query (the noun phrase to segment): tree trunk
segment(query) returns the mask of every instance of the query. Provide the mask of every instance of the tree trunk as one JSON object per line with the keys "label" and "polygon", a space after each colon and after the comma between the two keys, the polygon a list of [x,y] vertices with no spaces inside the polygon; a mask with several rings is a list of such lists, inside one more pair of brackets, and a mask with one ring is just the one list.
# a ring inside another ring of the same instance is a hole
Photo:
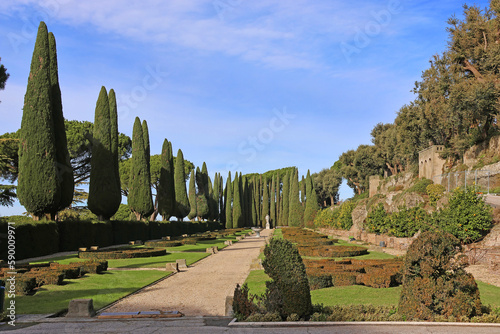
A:
{"label": "tree trunk", "polygon": [[334,196],[332,195],[330,195],[331,203],[331,207],[335,206],[334,205]]}

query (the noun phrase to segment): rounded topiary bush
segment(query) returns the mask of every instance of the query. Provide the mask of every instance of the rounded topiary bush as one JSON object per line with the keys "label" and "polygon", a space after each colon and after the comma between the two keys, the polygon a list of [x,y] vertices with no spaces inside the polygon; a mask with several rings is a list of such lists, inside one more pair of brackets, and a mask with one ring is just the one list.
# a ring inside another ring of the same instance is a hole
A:
{"label": "rounded topiary bush", "polygon": [[478,287],[472,275],[466,272],[464,268],[467,264],[466,256],[460,254],[461,248],[460,241],[449,233],[437,233],[428,231],[421,234],[409,247],[405,259],[403,277],[403,285],[399,303],[399,312],[408,320],[430,320],[437,316],[471,317],[481,314],[481,305]]}
{"label": "rounded topiary bush", "polygon": [[312,312],[312,305],[309,284],[304,264],[300,255],[296,247],[289,241],[282,239],[273,238],[264,250],[265,259],[263,262],[265,273],[271,277],[273,281],[266,283],[267,287],[267,296],[266,307],[269,312],[279,312],[284,319],[293,314],[297,314],[298,318],[308,318]]}

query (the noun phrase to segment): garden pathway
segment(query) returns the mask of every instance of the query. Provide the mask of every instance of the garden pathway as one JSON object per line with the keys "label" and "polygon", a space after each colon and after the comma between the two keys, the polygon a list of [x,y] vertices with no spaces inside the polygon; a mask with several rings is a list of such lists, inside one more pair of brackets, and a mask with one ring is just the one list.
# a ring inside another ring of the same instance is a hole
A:
{"label": "garden pathway", "polygon": [[108,308],[104,312],[126,312],[159,310],[168,311],[177,310],[188,316],[225,316],[225,305],[226,297],[233,295],[236,284],[242,284],[249,274],[251,262],[259,256],[260,250],[265,244],[265,239],[271,234],[273,230],[261,230],[261,238],[248,237],[202,260],[174,275],[122,300]]}

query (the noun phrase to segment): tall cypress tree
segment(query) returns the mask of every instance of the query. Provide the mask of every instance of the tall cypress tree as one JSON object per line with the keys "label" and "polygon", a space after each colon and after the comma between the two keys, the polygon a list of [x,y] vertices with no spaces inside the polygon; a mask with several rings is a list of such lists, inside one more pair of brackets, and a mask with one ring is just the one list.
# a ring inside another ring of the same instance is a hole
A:
{"label": "tall cypress tree", "polygon": [[273,226],[277,226],[280,225],[281,219],[282,210],[281,209],[281,198],[280,200],[281,192],[280,194],[281,186],[281,181],[279,175],[279,173],[277,173],[276,176],[276,210],[275,225]]}
{"label": "tall cypress tree", "polygon": [[[247,178],[244,176],[240,175],[241,179],[240,182],[241,186],[240,190],[241,194],[241,206],[243,222],[243,226],[251,226],[253,225],[249,222],[252,218],[249,219],[248,215],[249,213],[251,218],[251,204],[249,200],[249,194],[248,189]],[[250,203],[250,210],[248,210],[248,207]]]}
{"label": "tall cypress tree", "polygon": [[256,200],[257,202],[256,195],[256,178],[257,177],[253,176],[251,184],[252,195],[251,198],[252,198],[251,203],[251,216],[252,226],[256,225],[257,219],[257,205]]}
{"label": "tall cypress tree", "polygon": [[132,149],[132,162],[128,200],[128,204],[130,208],[135,214],[137,219],[139,220],[149,216],[154,210],[152,199],[151,186],[151,180],[150,173],[144,140],[143,128],[141,125],[140,119],[136,117],[133,128]]}
{"label": "tall cypress tree", "polygon": [[179,221],[183,219],[190,212],[190,208],[189,201],[186,189],[185,175],[184,166],[184,158],[181,149],[179,149],[176,158],[174,171],[175,189],[176,212],[175,215]]}
{"label": "tall cypress tree", "polygon": [[299,182],[300,190],[300,201],[303,206],[305,206],[306,188],[306,182],[304,176],[305,175],[302,175],[302,179],[300,183]]}
{"label": "tall cypress tree", "polygon": [[88,205],[89,210],[99,217],[100,220],[108,220],[118,209],[120,203],[116,203],[118,189],[117,188],[115,165],[111,149],[112,144],[111,139],[111,126],[109,104],[106,88],[102,85],[96,105],[92,143],[92,150]]}
{"label": "tall cypress tree", "polygon": [[175,194],[174,171],[174,164],[172,150],[172,144],[165,138],[162,148],[161,163],[160,176],[157,195],[158,197],[158,210],[164,221],[168,220],[175,215]]}
{"label": "tall cypress tree", "polygon": [[189,197],[190,211],[187,217],[188,217],[189,220],[193,220],[197,215],[197,203],[196,194],[195,177],[195,173],[193,169],[190,174],[189,191],[188,195]]}
{"label": "tall cypress tree", "polygon": [[316,191],[315,190],[313,180],[310,174],[310,171],[308,170],[306,181],[306,204],[304,214],[304,225],[307,227],[314,227],[314,220],[317,212],[319,208]]}
{"label": "tall cypress tree", "polygon": [[216,221],[220,221],[219,208],[220,195],[219,190],[219,177],[217,172],[214,177],[214,181],[212,189],[211,198],[212,207],[211,212],[211,218]]}
{"label": "tall cypress tree", "polygon": [[206,194],[206,189],[208,188],[205,184],[205,176],[198,166],[196,169],[196,182],[198,190],[196,197],[196,205],[197,215],[200,220],[208,218],[209,211],[208,202]]}
{"label": "tall cypress tree", "polygon": [[232,214],[233,226],[239,228],[244,226],[244,223],[242,215],[241,204],[241,190],[240,192],[241,186],[241,177],[238,177],[238,172],[236,172],[234,181],[233,192],[233,210]]}
{"label": "tall cypress tree", "polygon": [[282,199],[282,204],[281,225],[284,226],[288,226],[289,208],[289,200],[290,188],[289,184],[290,180],[290,176],[289,173],[286,173],[283,180]]}
{"label": "tall cypress tree", "polygon": [[26,94],[25,95],[21,127],[19,139],[19,171],[17,193],[20,202],[28,212],[33,215],[34,220],[39,220],[44,214],[48,213],[54,216],[60,206],[61,190],[56,171],[56,151],[51,96],[49,42],[47,28],[44,22],[41,22],[38,31],[32,59]]}
{"label": "tall cypress tree", "polygon": [[262,219],[262,223],[265,227],[265,218],[268,214],[270,217],[270,212],[269,195],[269,191],[266,180],[264,182],[262,188],[263,193],[262,200],[262,213],[261,215]]}
{"label": "tall cypress tree", "polygon": [[276,213],[276,192],[275,177],[273,174],[272,179],[270,191],[270,226],[272,229],[275,225]]}
{"label": "tall cypress tree", "polygon": [[295,172],[291,174],[292,176],[290,180],[290,195],[289,202],[290,200],[289,209],[289,226],[297,227],[302,226],[303,216],[302,206],[300,202],[298,175],[298,169],[295,169]]}
{"label": "tall cypress tree", "polygon": [[232,210],[232,193],[233,193],[232,189],[233,187],[231,177],[231,173],[229,170],[228,175],[228,177],[226,181],[225,198],[224,202],[225,214],[225,227],[228,229],[232,229],[233,227]]}
{"label": "tall cypress tree", "polygon": [[114,196],[113,200],[110,197],[111,207],[116,206],[117,211],[121,203],[122,196],[121,195],[121,186],[119,170],[119,146],[118,117],[117,110],[116,95],[114,89],[110,89],[108,96],[110,115],[110,125],[111,147],[111,155],[113,160],[115,176],[116,187],[114,191],[113,190]]}
{"label": "tall cypress tree", "polygon": [[142,125],[142,130],[144,138],[144,142],[146,158],[148,167],[150,171],[150,148],[149,133],[148,126],[146,120],[143,120]]}
{"label": "tall cypress tree", "polygon": [[220,221],[225,227],[225,206],[224,201],[225,197],[224,194],[223,177],[222,177],[219,172],[219,209]]}
{"label": "tall cypress tree", "polygon": [[54,35],[50,32],[48,35],[49,42],[50,64],[51,101],[54,126],[55,141],[58,178],[60,183],[61,195],[58,211],[70,206],[73,200],[74,186],[73,171],[67,146],[67,140],[62,107],[61,91],[59,83],[56,44]]}

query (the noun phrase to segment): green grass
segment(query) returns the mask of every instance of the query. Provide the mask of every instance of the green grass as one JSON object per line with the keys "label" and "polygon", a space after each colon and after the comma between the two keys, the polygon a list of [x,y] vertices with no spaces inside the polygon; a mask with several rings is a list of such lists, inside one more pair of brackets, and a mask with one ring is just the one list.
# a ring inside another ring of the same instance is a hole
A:
{"label": "green grass", "polygon": [[284,238],[283,237],[281,229],[274,229],[273,236],[274,237],[280,239]]}
{"label": "green grass", "polygon": [[150,270],[145,271],[109,271],[102,274],[94,274],[86,275],[79,279],[66,279],[64,285],[46,285],[41,287],[34,296],[16,296],[16,312],[19,314],[42,314],[59,312],[67,308],[70,300],[84,298],[93,298],[94,309],[99,309],[171,273],[170,272]]}
{"label": "green grass", "polygon": [[480,281],[476,281],[478,285],[478,287],[480,291],[481,300],[484,305],[490,305],[494,308],[496,308],[500,307],[500,287],[499,287],[486,283]]}
{"label": "green grass", "polygon": [[249,290],[249,293],[255,295],[261,295],[266,292],[265,291],[266,289],[265,282],[272,279],[266,274],[265,274],[264,270],[252,270],[247,278],[245,282],[248,286]]}
{"label": "green grass", "polygon": [[401,291],[401,286],[397,287],[380,289],[357,285],[349,286],[333,287],[311,291],[311,296],[313,304],[322,304],[326,306],[338,305],[357,304],[388,305],[397,305]]}

